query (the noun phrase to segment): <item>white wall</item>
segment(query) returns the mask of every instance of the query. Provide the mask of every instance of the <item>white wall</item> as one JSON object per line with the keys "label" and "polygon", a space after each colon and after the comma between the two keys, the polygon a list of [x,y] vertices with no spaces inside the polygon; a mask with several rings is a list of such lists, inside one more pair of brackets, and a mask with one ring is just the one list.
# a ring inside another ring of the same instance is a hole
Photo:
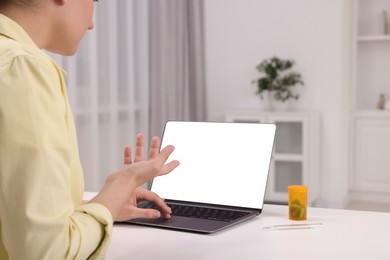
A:
{"label": "white wall", "polygon": [[205,0],[205,30],[207,102],[208,120],[223,120],[225,111],[237,109],[260,109],[260,98],[255,95],[256,88],[250,81],[258,76],[254,67],[265,58],[276,55],[282,58],[290,58],[296,60],[296,70],[302,74],[305,86],[299,89],[301,97],[294,105],[295,109],[320,111],[322,116],[321,199],[321,206],[341,207],[347,198],[348,190],[348,179],[346,146],[347,108],[345,101],[349,77],[348,62],[349,57],[348,42],[349,37],[347,0]]}

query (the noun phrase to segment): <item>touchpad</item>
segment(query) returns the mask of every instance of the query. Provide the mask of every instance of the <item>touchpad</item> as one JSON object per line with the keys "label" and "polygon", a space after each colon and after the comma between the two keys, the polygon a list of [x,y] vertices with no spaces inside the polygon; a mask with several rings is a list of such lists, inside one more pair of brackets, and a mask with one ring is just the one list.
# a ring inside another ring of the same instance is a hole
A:
{"label": "touchpad", "polygon": [[173,217],[169,219],[162,218],[154,219],[148,219],[142,218],[134,219],[128,222],[135,223],[140,223],[153,225],[164,226],[172,226],[183,225],[183,224],[191,221],[192,220],[184,217],[175,216],[171,216]]}

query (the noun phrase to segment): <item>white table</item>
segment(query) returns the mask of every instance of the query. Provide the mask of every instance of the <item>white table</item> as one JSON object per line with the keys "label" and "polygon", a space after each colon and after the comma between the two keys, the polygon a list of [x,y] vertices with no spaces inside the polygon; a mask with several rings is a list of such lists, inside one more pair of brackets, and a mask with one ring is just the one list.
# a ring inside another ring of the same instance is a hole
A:
{"label": "white table", "polygon": [[[106,255],[106,259],[112,260],[121,259],[180,259],[187,260],[192,259],[196,260],[207,259],[240,259],[244,260],[253,259],[275,259],[279,260],[290,259],[304,260],[309,259],[345,259],[349,260],[366,259],[378,260],[383,259],[390,259],[390,213],[369,212],[318,208],[308,208],[308,218],[307,222],[288,221],[287,206],[265,205],[262,214],[254,219],[217,233],[210,235],[206,235],[166,230],[148,227],[129,225],[115,225],[111,244]],[[271,230],[263,229],[264,227],[291,223],[322,223],[322,226],[308,229],[278,230]]]}

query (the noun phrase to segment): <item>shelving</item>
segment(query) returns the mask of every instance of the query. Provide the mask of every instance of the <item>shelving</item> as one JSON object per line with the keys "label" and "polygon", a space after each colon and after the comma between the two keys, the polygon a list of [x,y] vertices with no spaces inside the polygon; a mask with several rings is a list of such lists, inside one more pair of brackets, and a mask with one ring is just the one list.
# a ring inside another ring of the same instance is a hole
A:
{"label": "shelving", "polygon": [[390,20],[388,20],[386,26],[384,12],[390,15],[390,0],[354,0],[353,30],[352,37],[352,42],[353,58],[352,62],[353,72],[352,83],[355,96],[352,106],[354,110],[370,110],[375,109],[379,99],[379,95],[383,93],[390,98],[390,74],[388,70],[390,63],[390,33],[389,29]]}
{"label": "shelving", "polygon": [[[390,165],[388,158],[390,151],[390,111],[377,110],[376,106],[379,100],[379,95],[383,93],[386,97],[390,99],[390,37],[389,33],[390,15],[390,0],[353,0],[354,6],[353,10],[352,53],[352,92],[350,133],[352,137],[350,149],[352,156],[351,183],[351,191],[358,196],[370,196],[379,199],[383,195],[390,196],[390,176],[388,172]],[[384,12],[389,15],[385,21]]]}
{"label": "shelving", "polygon": [[319,126],[320,122],[319,115],[313,112],[272,112],[250,111],[229,111],[225,117],[226,121],[231,122],[245,122],[276,123],[276,131],[275,142],[268,183],[267,185],[266,200],[268,202],[287,203],[287,186],[303,184],[309,186],[309,204],[313,205],[318,197],[319,187],[319,177],[320,173],[319,164]]}
{"label": "shelving", "polygon": [[357,26],[356,31],[357,36],[382,35],[386,34],[390,34],[389,28],[390,22],[385,20],[384,12],[386,12],[387,18],[388,20],[390,17],[390,2],[387,0],[354,0],[355,22]]}
{"label": "shelving", "polygon": [[358,43],[373,42],[389,42],[390,44],[390,35],[374,35],[370,36],[359,36],[356,38]]}
{"label": "shelving", "polygon": [[376,109],[380,94],[384,94],[388,97],[390,97],[390,73],[386,72],[390,64],[390,41],[386,41],[376,40],[378,41],[357,42],[356,53],[356,72],[355,70],[356,101],[355,108],[358,110],[363,110]]}

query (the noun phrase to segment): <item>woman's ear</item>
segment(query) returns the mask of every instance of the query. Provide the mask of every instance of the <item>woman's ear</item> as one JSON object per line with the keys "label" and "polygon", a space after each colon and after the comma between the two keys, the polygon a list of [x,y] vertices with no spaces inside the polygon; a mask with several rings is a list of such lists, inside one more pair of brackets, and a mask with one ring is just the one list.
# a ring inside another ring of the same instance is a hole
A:
{"label": "woman's ear", "polygon": [[70,1],[68,0],[52,0],[54,1],[56,5],[61,5],[59,6],[65,5]]}

